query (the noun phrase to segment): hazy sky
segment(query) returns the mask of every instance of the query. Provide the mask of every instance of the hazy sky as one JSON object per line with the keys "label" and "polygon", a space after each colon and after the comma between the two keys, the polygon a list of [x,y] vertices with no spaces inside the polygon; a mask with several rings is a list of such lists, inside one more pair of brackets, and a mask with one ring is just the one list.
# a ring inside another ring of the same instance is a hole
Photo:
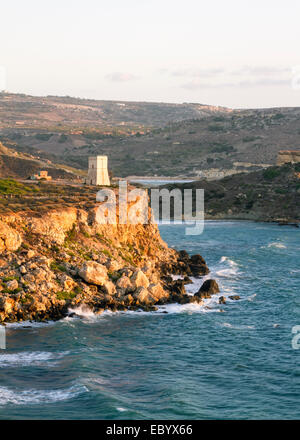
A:
{"label": "hazy sky", "polygon": [[13,92],[21,92],[36,95],[56,94],[103,99],[176,102],[194,102],[235,107],[300,106],[300,0],[134,0],[1,0],[0,49],[0,88],[3,81],[3,70],[6,71],[6,90]]}

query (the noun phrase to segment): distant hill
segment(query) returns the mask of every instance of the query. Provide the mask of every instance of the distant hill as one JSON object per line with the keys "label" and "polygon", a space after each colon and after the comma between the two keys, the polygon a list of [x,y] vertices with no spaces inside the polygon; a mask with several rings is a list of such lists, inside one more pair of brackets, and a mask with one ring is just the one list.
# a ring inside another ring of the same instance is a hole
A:
{"label": "distant hill", "polygon": [[0,93],[0,128],[43,128],[64,129],[77,127],[77,129],[88,127],[107,129],[119,126],[120,131],[125,133],[137,128],[162,126],[168,123],[194,118],[206,117],[215,114],[231,112],[227,108],[207,105],[188,103],[179,104],[165,103],[139,102],[115,101],[98,100],[51,96],[43,97],[38,97],[20,94]]}
{"label": "distant hill", "polygon": [[122,177],[131,176],[165,176],[218,178],[235,173],[253,171],[276,164],[278,152],[282,150],[300,150],[300,107],[286,108],[235,110],[198,104],[173,104],[85,100],[67,97],[33,97],[25,95],[0,94],[0,139],[6,145],[10,144],[16,151],[28,154],[47,160],[83,170],[87,169],[88,155],[108,154],[110,167],[114,175]]}

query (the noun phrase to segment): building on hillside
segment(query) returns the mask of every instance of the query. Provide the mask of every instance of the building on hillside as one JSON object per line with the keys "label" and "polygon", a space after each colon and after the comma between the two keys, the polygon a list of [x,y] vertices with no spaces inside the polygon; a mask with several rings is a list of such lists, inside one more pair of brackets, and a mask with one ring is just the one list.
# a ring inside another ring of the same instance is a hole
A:
{"label": "building on hillside", "polygon": [[91,156],[88,160],[88,174],[86,180],[85,178],[85,183],[89,185],[95,185],[110,186],[110,181],[108,171],[108,160],[107,156]]}
{"label": "building on hillside", "polygon": [[282,165],[286,163],[300,163],[300,150],[282,150],[278,152],[277,160],[277,164],[278,166]]}
{"label": "building on hillside", "polygon": [[48,175],[48,172],[44,170],[40,171],[38,172],[40,173],[32,175],[30,178],[32,180],[46,180],[48,181],[52,179],[52,177]]}

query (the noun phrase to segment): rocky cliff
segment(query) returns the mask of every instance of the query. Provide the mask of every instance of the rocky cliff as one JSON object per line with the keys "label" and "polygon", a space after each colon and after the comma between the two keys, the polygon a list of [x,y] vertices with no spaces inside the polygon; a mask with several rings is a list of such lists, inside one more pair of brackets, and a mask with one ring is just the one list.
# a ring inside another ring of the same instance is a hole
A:
{"label": "rocky cliff", "polygon": [[[178,252],[169,248],[161,238],[156,224],[119,224],[118,220],[114,225],[103,225],[96,214],[97,204],[87,207],[58,207],[41,214],[31,211],[21,211],[15,214],[0,214],[0,322],[8,322],[30,320],[60,319],[68,314],[69,310],[84,304],[98,314],[108,308],[114,311],[141,308],[145,310],[155,310],[156,306],[168,302],[200,302],[212,292],[206,289],[193,297],[186,294],[184,285],[188,280],[188,275],[201,276],[209,272],[204,260],[199,254],[191,257],[184,251]],[[170,274],[182,274],[186,279],[174,281]]]}

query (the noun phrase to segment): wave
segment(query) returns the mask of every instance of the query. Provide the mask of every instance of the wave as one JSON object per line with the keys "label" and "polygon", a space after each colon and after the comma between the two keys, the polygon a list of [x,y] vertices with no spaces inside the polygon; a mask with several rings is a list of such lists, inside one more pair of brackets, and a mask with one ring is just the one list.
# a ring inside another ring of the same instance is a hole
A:
{"label": "wave", "polygon": [[64,318],[63,321],[65,323],[74,322],[74,320],[81,318],[83,322],[94,322],[105,317],[120,314],[126,312],[117,312],[119,311],[114,312],[110,310],[106,310],[100,313],[96,313],[86,305],[83,304],[75,308],[69,308],[68,311],[71,315],[76,315]]}
{"label": "wave", "polygon": [[13,328],[11,329],[17,329],[21,328],[23,329],[40,328],[47,327],[53,325],[54,325],[59,321],[34,322],[36,321],[24,321],[22,322],[6,323],[5,326],[7,329]]}
{"label": "wave", "polygon": [[[75,314],[77,317],[86,318],[90,319],[96,317],[94,316],[98,316],[87,306],[85,305],[81,305],[75,308],[69,308],[68,311],[71,314]],[[64,319],[66,320],[71,319],[68,317]]]}
{"label": "wave", "polygon": [[224,262],[228,263],[231,267],[236,267],[239,265],[234,261],[230,259],[230,258],[226,256],[222,256],[220,260],[220,263],[224,263]]}
{"label": "wave", "polygon": [[61,352],[57,353],[47,352],[18,352],[20,353],[8,354],[0,354],[0,367],[12,367],[17,366],[15,367],[24,366],[41,366],[45,365],[49,366],[49,360],[52,365],[54,365],[58,362],[55,362],[70,352]]}
{"label": "wave", "polygon": [[68,388],[59,390],[42,390],[30,389],[22,391],[17,391],[10,388],[4,387],[0,387],[0,407],[6,405],[32,405],[44,403],[52,403],[71,399],[83,393],[88,392],[88,388],[81,384],[75,384]]}
{"label": "wave", "polygon": [[226,278],[231,278],[235,277],[238,273],[239,272],[235,269],[222,269],[215,272],[215,273],[217,277]]}
{"label": "wave", "polygon": [[272,242],[268,244],[267,247],[268,248],[272,248],[285,249],[288,247],[282,243],[276,242]]}
{"label": "wave", "polygon": [[233,260],[226,256],[222,256],[217,267],[216,266],[212,272],[213,275],[217,276],[215,277],[226,278],[230,278],[235,279],[238,274],[239,276],[240,272],[238,268],[238,264]]}
{"label": "wave", "polygon": [[218,295],[209,299],[205,299],[203,304],[191,303],[184,304],[180,304],[176,303],[159,306],[159,310],[152,313],[158,313],[179,314],[184,313],[186,314],[201,313],[220,312],[220,309],[216,307],[218,304]]}
{"label": "wave", "polygon": [[244,330],[251,329],[251,330],[255,329],[255,326],[253,325],[233,325],[229,323],[226,322],[221,324],[222,327],[230,328],[236,330]]}

